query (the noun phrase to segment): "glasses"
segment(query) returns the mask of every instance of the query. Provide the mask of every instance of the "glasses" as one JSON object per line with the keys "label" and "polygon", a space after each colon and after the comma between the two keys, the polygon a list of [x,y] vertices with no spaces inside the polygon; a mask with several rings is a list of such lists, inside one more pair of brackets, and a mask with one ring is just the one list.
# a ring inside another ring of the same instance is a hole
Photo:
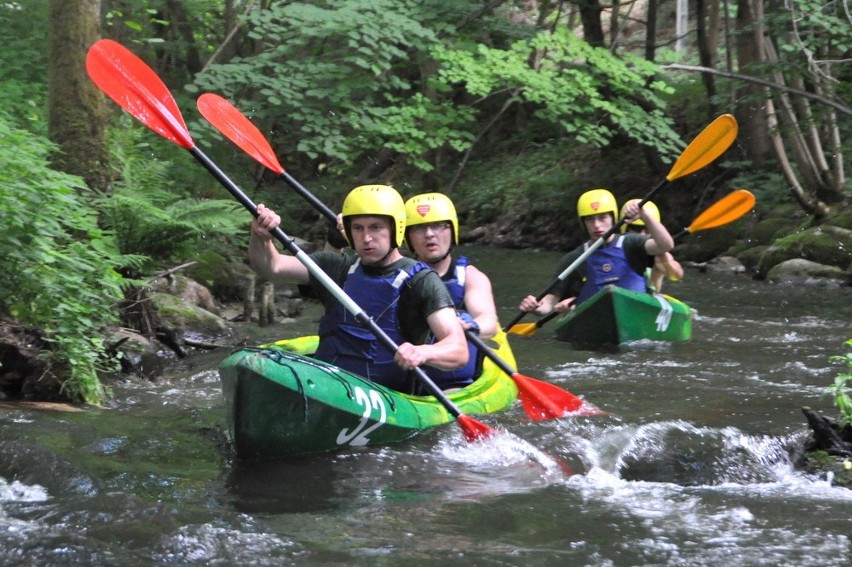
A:
{"label": "glasses", "polygon": [[450,223],[446,221],[442,221],[438,222],[434,222],[416,225],[411,227],[412,231],[420,235],[426,234],[430,229],[434,232],[439,232],[447,230],[451,227]]}
{"label": "glasses", "polygon": [[641,225],[629,224],[627,226],[627,230],[630,232],[637,233],[641,233],[645,231],[645,226]]}

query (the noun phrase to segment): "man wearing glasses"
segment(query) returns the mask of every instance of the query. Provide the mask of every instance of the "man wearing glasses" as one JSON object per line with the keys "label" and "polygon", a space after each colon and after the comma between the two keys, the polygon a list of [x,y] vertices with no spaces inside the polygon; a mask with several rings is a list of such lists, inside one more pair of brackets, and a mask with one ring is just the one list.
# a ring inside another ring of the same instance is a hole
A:
{"label": "man wearing glasses", "polygon": [[[484,339],[493,337],[499,328],[491,282],[485,274],[469,263],[469,259],[463,256],[452,257],[452,246],[458,244],[458,219],[454,205],[448,197],[440,193],[426,193],[411,198],[405,203],[406,215],[406,227],[405,240],[408,247],[418,260],[428,265],[441,276],[454,301],[461,324],[464,329],[478,334]],[[454,370],[425,369],[431,378],[443,389],[451,389],[463,387],[473,382],[481,369],[482,358],[475,346],[469,343],[470,355],[467,365]]]}

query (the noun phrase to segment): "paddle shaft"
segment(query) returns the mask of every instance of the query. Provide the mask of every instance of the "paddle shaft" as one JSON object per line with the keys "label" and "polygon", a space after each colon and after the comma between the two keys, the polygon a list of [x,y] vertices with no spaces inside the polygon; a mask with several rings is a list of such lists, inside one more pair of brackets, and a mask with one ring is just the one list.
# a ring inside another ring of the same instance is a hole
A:
{"label": "paddle shaft", "polygon": [[[557,276],[549,284],[546,289],[536,297],[536,301],[540,301],[554,289],[559,283],[563,281],[581,265],[591,255],[614,235],[627,220],[622,218],[615,222],[609,230],[592,244],[576,259]],[[654,196],[667,185],[671,182],[666,178],[641,200],[638,206],[640,209]],[[519,312],[510,322],[505,325],[504,330],[508,332],[510,328],[521,320],[526,314],[526,312]]]}
{"label": "paddle shaft", "polygon": [[485,343],[478,335],[467,329],[465,333],[467,340],[473,344],[487,357],[504,372],[510,376],[517,374],[501,357],[490,348]]}
{"label": "paddle shaft", "polygon": [[[308,269],[309,273],[315,277],[356,319],[359,323],[370,330],[386,348],[395,353],[399,347],[388,334],[352,300],[339,285],[324,272],[296,243],[294,239],[286,234],[279,226],[270,233]],[[258,214],[257,206],[225,173],[196,146],[187,149],[255,218]],[[438,399],[451,415],[457,419],[463,414],[458,408],[428,376],[421,368],[417,367],[414,371],[431,395]]]}
{"label": "paddle shaft", "polygon": [[292,176],[287,171],[282,169],[279,173],[279,176],[304,199],[320,212],[333,226],[337,227],[337,215],[328,207]]}

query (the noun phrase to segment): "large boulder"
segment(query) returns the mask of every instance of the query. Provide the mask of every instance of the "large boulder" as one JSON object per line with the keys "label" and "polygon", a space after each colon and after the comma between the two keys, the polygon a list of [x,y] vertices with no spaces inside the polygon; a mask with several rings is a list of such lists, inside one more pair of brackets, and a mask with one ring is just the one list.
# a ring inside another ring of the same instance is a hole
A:
{"label": "large boulder", "polygon": [[766,277],[767,281],[774,284],[789,284],[812,285],[823,287],[838,287],[850,284],[849,272],[833,266],[828,266],[800,258],[785,261],[772,267]]}
{"label": "large boulder", "polygon": [[798,258],[807,260],[827,266],[833,266],[846,271],[852,263],[852,230],[845,229],[837,226],[824,225],[805,230],[777,240],[762,253],[755,269],[755,278],[764,279],[773,267],[785,261]]}

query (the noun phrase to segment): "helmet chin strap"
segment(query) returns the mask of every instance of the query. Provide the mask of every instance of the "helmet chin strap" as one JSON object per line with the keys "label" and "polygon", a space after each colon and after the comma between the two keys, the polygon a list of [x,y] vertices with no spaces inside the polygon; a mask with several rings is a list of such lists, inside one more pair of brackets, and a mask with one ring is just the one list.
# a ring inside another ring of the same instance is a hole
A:
{"label": "helmet chin strap", "polygon": [[386,255],[385,254],[382,258],[371,264],[365,264],[365,265],[377,267],[384,265],[385,260],[393,253],[393,251],[397,249],[399,247],[391,247]]}
{"label": "helmet chin strap", "polygon": [[434,263],[438,263],[442,261],[450,255],[453,249],[453,247],[451,246],[449,246],[447,252],[438,260]]}
{"label": "helmet chin strap", "polygon": [[[452,252],[453,248],[454,247],[450,246],[445,254],[438,259],[433,262],[430,263],[433,264],[437,264],[441,262],[448,257]],[[422,261],[419,256],[415,253],[415,259]]]}

